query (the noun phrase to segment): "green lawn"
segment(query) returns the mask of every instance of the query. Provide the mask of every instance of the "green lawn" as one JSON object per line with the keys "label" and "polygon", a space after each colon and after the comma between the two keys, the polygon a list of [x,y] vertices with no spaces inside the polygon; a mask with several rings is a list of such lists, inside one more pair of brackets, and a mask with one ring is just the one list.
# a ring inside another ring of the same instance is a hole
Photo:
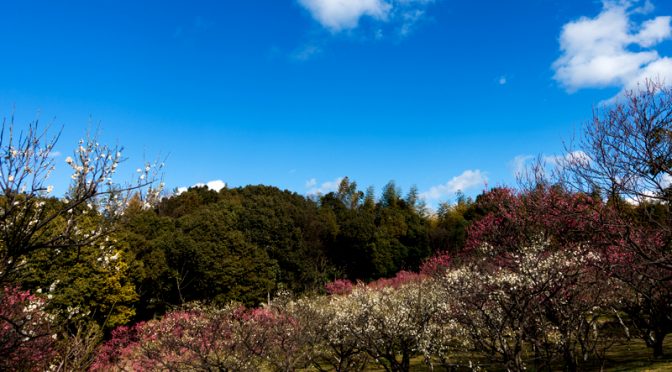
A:
{"label": "green lawn", "polygon": [[646,347],[643,341],[633,341],[629,343],[621,345],[616,345],[607,353],[608,363],[605,367],[604,371],[616,372],[627,371],[672,371],[672,337],[667,337],[665,344],[665,357],[659,360],[654,360],[652,356],[652,350]]}

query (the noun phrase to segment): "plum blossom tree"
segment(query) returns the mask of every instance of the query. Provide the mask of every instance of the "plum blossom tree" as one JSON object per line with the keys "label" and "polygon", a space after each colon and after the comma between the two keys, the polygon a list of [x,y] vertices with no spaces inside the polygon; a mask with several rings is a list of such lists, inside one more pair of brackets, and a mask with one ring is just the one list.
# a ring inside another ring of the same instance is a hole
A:
{"label": "plum blossom tree", "polygon": [[598,272],[592,269],[592,260],[599,260],[599,256],[589,252],[579,246],[563,250],[549,251],[547,241],[540,241],[533,245],[521,248],[516,252],[492,255],[493,249],[486,243],[481,249],[482,256],[450,269],[437,278],[446,290],[445,297],[451,299],[449,315],[461,326],[466,336],[465,348],[471,347],[486,354],[493,362],[502,363],[509,370],[523,370],[528,367],[526,359],[535,359],[537,368],[550,368],[550,363],[560,356],[568,370],[576,370],[580,359],[596,353],[598,344],[606,335],[599,333],[598,320],[610,311],[610,297],[603,291],[608,285],[598,285],[595,276]]}
{"label": "plum blossom tree", "polygon": [[313,350],[312,362],[314,367],[321,371],[333,370],[338,372],[347,371],[363,371],[370,361],[368,354],[360,347],[356,337],[347,326],[349,320],[346,313],[348,309],[336,306],[341,303],[335,297],[340,296],[346,296],[352,291],[353,287],[351,283],[340,279],[336,285],[330,287],[339,291],[330,296],[318,296],[301,298],[297,302],[298,318],[308,326],[307,330],[313,334],[312,338],[316,346]]}
{"label": "plum blossom tree", "polygon": [[607,233],[604,238],[611,252],[604,268],[630,290],[622,308],[633,321],[634,327],[652,349],[655,356],[661,356],[663,352],[663,340],[666,334],[672,331],[670,287],[672,283],[672,173],[672,89],[661,82],[648,80],[642,85],[626,93],[624,98],[615,105],[596,110],[591,121],[586,125],[583,139],[576,148],[570,148],[562,164],[561,180],[567,186],[583,192],[591,192],[608,201],[611,208],[602,212],[602,227],[595,230]]}
{"label": "plum blossom tree", "polygon": [[[50,177],[56,166],[55,147],[59,136],[50,136],[47,129],[41,129],[36,122],[28,125],[22,130],[17,130],[12,118],[9,123],[4,120],[0,134],[0,254],[0,303],[15,302],[14,297],[20,294],[15,288],[24,286],[23,277],[30,269],[29,261],[34,254],[43,254],[47,260],[65,252],[79,252],[86,247],[92,247],[101,261],[115,256],[117,247],[106,241],[113,229],[115,220],[122,214],[131,193],[139,192],[144,202],[149,203],[157,200],[161,188],[154,183],[156,167],[150,163],[138,171],[137,182],[123,186],[114,182],[113,177],[122,159],[121,148],[100,145],[93,136],[80,140],[73,154],[65,158],[65,162],[72,170],[69,190],[62,199],[53,198],[53,186],[49,184]],[[33,329],[37,322],[54,322],[53,318],[44,317],[40,320],[32,311],[30,306],[26,306],[23,312],[12,311],[11,316],[5,316],[3,327],[12,331],[6,334],[24,335],[17,338],[0,338],[0,348],[9,353],[20,353],[32,347],[37,355],[42,343],[33,341],[36,337],[42,340],[41,334]],[[40,300],[46,309],[50,303],[53,293],[45,293]],[[51,324],[50,335],[56,334],[56,324]]]}
{"label": "plum blossom tree", "polygon": [[567,154],[559,165],[567,171],[560,174],[566,185],[570,185],[581,191],[596,192],[606,199],[618,198],[637,202],[651,200],[669,202],[671,195],[669,191],[672,172],[672,88],[660,82],[650,80],[633,90],[627,91],[624,97],[614,105],[603,107],[594,111],[592,120],[585,125],[583,138],[576,146],[567,149]]}
{"label": "plum blossom tree", "polygon": [[601,232],[604,203],[588,194],[573,193],[560,186],[551,186],[540,184],[528,190],[518,191],[507,188],[497,188],[489,191],[478,197],[476,206],[487,212],[469,227],[466,245],[467,250],[478,250],[487,242],[496,253],[515,252],[523,246],[528,246],[537,242],[540,238],[547,240],[550,249],[562,249],[566,246],[584,242],[595,242],[595,232]]}
{"label": "plum blossom tree", "polygon": [[308,366],[311,362],[317,342],[313,337],[314,333],[309,328],[312,324],[299,317],[298,303],[286,300],[281,306],[275,305],[253,309],[248,309],[236,304],[218,308],[194,304],[177,311],[169,312],[160,319],[139,323],[132,327],[120,327],[113,331],[112,338],[101,347],[92,369],[104,371],[111,370],[190,370],[255,371],[266,369],[277,371],[292,371]]}
{"label": "plum blossom tree", "polygon": [[[493,360],[507,364],[510,370],[524,368],[524,355],[533,354],[538,367],[548,366],[558,358],[562,360],[568,370],[574,370],[589,357],[599,358],[606,333],[592,331],[600,327],[599,319],[608,319],[619,299],[616,289],[623,287],[605,269],[616,244],[610,239],[612,227],[605,229],[604,219],[609,217],[612,222],[616,216],[600,199],[590,195],[571,192],[560,186],[551,186],[541,183],[527,190],[519,191],[502,188],[491,190],[477,199],[476,206],[483,215],[469,227],[465,253],[454,258],[438,256],[425,264],[423,270],[435,276],[442,273],[435,268],[447,268],[447,276],[442,280],[448,291],[447,297],[455,299],[456,318],[471,332],[471,342],[477,350],[485,351]],[[479,337],[487,332],[495,333]]]}
{"label": "plum blossom tree", "polygon": [[249,336],[245,342],[245,346],[249,352],[256,356],[274,371],[288,372],[307,367],[312,361],[317,341],[309,320],[300,316],[302,312],[295,301],[287,301],[280,304],[250,310],[244,315],[246,332]]}
{"label": "plum blossom tree", "polygon": [[[49,202],[54,187],[48,183],[55,166],[54,148],[59,136],[49,137],[47,130],[41,130],[36,122],[28,125],[24,132],[16,133],[13,121],[7,125],[3,122],[0,138],[0,187],[3,193],[0,202],[0,282],[7,282],[25,263],[22,259],[28,254],[40,249],[57,250],[69,249],[89,245],[108,236],[115,218],[121,214],[132,192],[141,191],[145,203],[156,201],[162,187],[155,184],[157,165],[149,164],[139,170],[137,184],[121,186],[112,180],[122,159],[122,148],[100,145],[93,136],[80,140],[73,156],[69,156],[64,160],[72,170],[70,187],[66,195],[59,203]],[[93,213],[103,217],[92,229],[82,229],[83,223]]]}
{"label": "plum blossom tree", "polygon": [[666,232],[651,225],[623,222],[624,227],[614,239],[617,243],[606,251],[601,266],[619,285],[622,289],[618,309],[626,314],[634,334],[640,337],[652,350],[655,357],[663,356],[663,345],[665,337],[672,332],[672,271],[663,266],[652,264],[648,257],[643,256],[637,253],[642,251],[653,252],[657,251],[663,252],[669,249],[669,238]]}
{"label": "plum blossom tree", "polygon": [[[256,357],[255,352],[264,348],[263,344],[259,345],[252,341],[245,325],[245,308],[234,305],[220,309],[216,309],[197,305],[168,313],[160,319],[138,323],[132,327],[123,326],[114,330],[111,339],[103,344],[91,369],[95,371],[122,370],[209,370],[232,371],[258,371],[262,360]],[[255,350],[247,349],[251,345]]]}
{"label": "plum blossom tree", "polygon": [[51,316],[44,309],[44,300],[16,287],[5,286],[0,297],[0,370],[45,370],[56,354],[54,331],[51,326]]}
{"label": "plum blossom tree", "polygon": [[449,333],[438,325],[437,319],[442,308],[442,303],[435,284],[430,280],[417,274],[403,272],[393,279],[385,279],[365,285],[361,283],[355,286],[349,294],[331,296],[330,305],[333,309],[333,323],[351,339],[343,338],[355,344],[351,349],[365,352],[382,367],[387,371],[408,371],[410,367],[410,359],[417,355],[424,355],[429,363],[432,354],[441,350]]}

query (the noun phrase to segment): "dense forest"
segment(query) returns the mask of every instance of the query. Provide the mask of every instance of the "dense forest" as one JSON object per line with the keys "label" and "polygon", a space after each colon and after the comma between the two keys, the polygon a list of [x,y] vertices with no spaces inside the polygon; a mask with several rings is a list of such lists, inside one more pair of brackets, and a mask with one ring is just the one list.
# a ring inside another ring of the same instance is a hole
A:
{"label": "dense forest", "polygon": [[0,287],[0,370],[219,370],[224,371],[365,370],[375,365],[389,371],[408,371],[418,364],[438,369],[569,370],[600,369],[614,364],[612,349],[639,342],[649,348],[654,360],[666,361],[665,338],[672,330],[672,192],[672,91],[652,83],[614,108],[596,113],[577,149],[570,150],[554,174],[538,163],[517,188],[492,187],[473,199],[461,195],[432,212],[423,203],[414,187],[405,194],[391,181],[376,195],[372,187],[362,192],[355,181],[344,177],[336,191],[313,197],[262,185],[212,190],[200,186],[166,196],[158,182],[155,163],[139,169],[137,182],[123,186],[111,181],[121,159],[120,149],[102,146],[93,139],[82,139],[73,157],[64,159],[73,171],[71,187],[65,197],[54,197],[47,180],[55,161],[49,154],[56,142],[33,123],[19,137],[0,137]]}

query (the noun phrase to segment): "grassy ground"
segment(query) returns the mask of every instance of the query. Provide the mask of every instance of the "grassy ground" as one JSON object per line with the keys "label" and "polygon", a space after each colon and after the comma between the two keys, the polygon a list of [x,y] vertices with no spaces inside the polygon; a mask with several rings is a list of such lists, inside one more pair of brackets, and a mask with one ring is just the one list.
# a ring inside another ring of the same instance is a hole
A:
{"label": "grassy ground", "polygon": [[646,347],[643,341],[635,341],[621,345],[615,345],[607,354],[608,363],[603,371],[615,372],[636,371],[654,371],[658,372],[667,371],[672,371],[672,338],[668,337],[665,343],[665,356],[659,360],[654,360],[652,356],[652,350]]}
{"label": "grassy ground", "polygon": [[[668,337],[665,343],[665,356],[655,361],[652,356],[652,350],[646,347],[642,341],[632,341],[624,344],[614,345],[606,354],[606,359],[603,365],[593,365],[585,367],[581,370],[590,371],[619,372],[672,372],[672,337]],[[461,368],[456,365],[453,369],[435,366],[434,371],[471,371],[468,367],[468,360],[472,360],[480,364],[485,371],[504,371],[503,367],[489,364],[480,355],[457,355],[455,359],[456,364],[462,364]],[[411,370],[420,372],[423,371],[432,371],[429,367],[425,365],[422,358],[414,358],[412,362]],[[380,372],[385,370],[373,364],[368,371],[375,372]],[[557,370],[562,371],[562,366],[558,365]],[[530,366],[529,371],[535,371]]]}

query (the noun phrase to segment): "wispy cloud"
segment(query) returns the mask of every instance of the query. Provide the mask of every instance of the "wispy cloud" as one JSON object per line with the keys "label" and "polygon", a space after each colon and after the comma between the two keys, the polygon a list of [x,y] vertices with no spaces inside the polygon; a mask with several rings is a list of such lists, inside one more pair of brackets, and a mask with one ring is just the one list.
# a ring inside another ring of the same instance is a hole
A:
{"label": "wispy cloud", "polygon": [[405,36],[409,35],[413,31],[416,26],[426,15],[426,11],[424,8],[429,1],[416,1],[414,5],[407,9],[403,9],[397,8],[398,18],[400,20],[399,33],[401,36]]}
{"label": "wispy cloud", "polygon": [[672,83],[672,59],[660,55],[653,47],[672,37],[671,16],[660,16],[642,21],[636,21],[644,15],[654,10],[651,1],[644,2],[632,0],[604,0],[602,11],[594,18],[582,17],[563,26],[560,37],[560,47],[562,54],[553,64],[555,72],[554,78],[570,92],[584,88],[599,87],[619,87],[625,89],[634,89],[647,78]]}
{"label": "wispy cloud", "polygon": [[428,191],[421,193],[420,197],[425,200],[430,201],[452,196],[459,191],[465,191],[472,188],[485,185],[487,181],[487,175],[478,169],[476,170],[466,170],[461,174],[452,178],[452,179],[444,184],[431,187]]}
{"label": "wispy cloud", "polygon": [[[368,18],[374,22],[395,24],[398,33],[403,36],[409,34],[417,23],[425,16],[425,8],[436,0],[297,0],[300,5],[304,7],[317,22],[332,33],[356,29],[360,24],[361,18]],[[376,35],[381,37],[382,31],[378,28]]]}
{"label": "wispy cloud", "polygon": [[306,189],[310,189],[314,188],[317,184],[317,180],[314,178],[309,179],[311,180],[306,181],[305,187]]}
{"label": "wispy cloud", "polygon": [[323,50],[321,46],[315,43],[309,43],[303,45],[295,50],[294,52],[290,54],[290,59],[295,61],[302,62],[309,60],[321,54],[322,54]]}
{"label": "wispy cloud", "polygon": [[528,167],[529,163],[535,156],[529,155],[518,155],[513,158],[509,164],[512,170],[513,176],[518,177],[524,175]]}
{"label": "wispy cloud", "polygon": [[306,182],[305,186],[307,190],[306,195],[311,196],[315,196],[324,195],[330,192],[337,191],[340,184],[344,177],[339,177],[334,180],[325,182],[318,185],[318,179],[312,178]]}
{"label": "wispy cloud", "polygon": [[[206,183],[197,183],[191,186],[192,187],[202,187],[204,186],[211,190],[216,191],[218,191],[226,187],[226,183],[224,181],[220,180],[213,180]],[[178,195],[188,190],[188,187],[178,187],[177,189],[177,193]]]}
{"label": "wispy cloud", "polygon": [[590,157],[584,152],[580,150],[576,150],[563,155],[550,155],[542,157],[543,162],[549,165],[554,166],[563,166],[569,163],[576,163],[590,161]]}
{"label": "wispy cloud", "polygon": [[[578,164],[576,163],[590,162],[590,158],[588,154],[580,150],[575,151],[560,155],[541,155],[537,157],[530,155],[517,155],[509,162],[512,172],[515,177],[523,177],[529,174],[528,172],[544,172],[540,175],[548,174],[552,174],[553,171],[562,169],[571,163]],[[537,168],[536,165],[540,165],[539,169],[531,169],[533,168]]]}

